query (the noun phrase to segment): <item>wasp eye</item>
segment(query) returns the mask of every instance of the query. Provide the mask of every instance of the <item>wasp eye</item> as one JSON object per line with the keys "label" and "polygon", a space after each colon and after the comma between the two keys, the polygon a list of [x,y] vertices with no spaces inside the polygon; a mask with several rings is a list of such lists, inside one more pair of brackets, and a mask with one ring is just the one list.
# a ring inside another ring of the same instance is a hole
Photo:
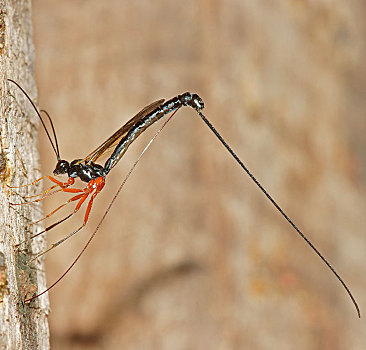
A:
{"label": "wasp eye", "polygon": [[68,173],[69,167],[69,162],[65,160],[59,160],[57,164],[55,170],[54,168],[53,174],[58,175],[64,174]]}

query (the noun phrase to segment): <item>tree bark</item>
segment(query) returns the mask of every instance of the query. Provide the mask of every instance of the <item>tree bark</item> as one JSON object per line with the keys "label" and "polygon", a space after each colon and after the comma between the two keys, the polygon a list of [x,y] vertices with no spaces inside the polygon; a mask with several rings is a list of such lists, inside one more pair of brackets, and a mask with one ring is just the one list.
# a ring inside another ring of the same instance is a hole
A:
{"label": "tree bark", "polygon": [[0,215],[1,234],[0,239],[0,298],[2,302],[0,309],[0,347],[6,349],[49,349],[49,333],[47,319],[49,307],[48,294],[44,295],[29,303],[23,303],[24,298],[28,298],[45,289],[45,275],[43,260],[30,263],[31,258],[35,253],[45,249],[45,239],[41,237],[30,241],[28,237],[42,228],[38,225],[26,226],[42,217],[41,205],[13,205],[9,203],[22,203],[26,201],[25,196],[33,195],[41,190],[38,185],[18,188],[11,190],[9,186],[21,186],[32,181],[40,176],[39,156],[37,146],[37,132],[38,120],[30,104],[16,86],[6,79],[10,78],[18,82],[29,94],[32,99],[37,98],[33,72],[34,60],[34,49],[32,39],[31,8],[30,1],[0,1],[0,52],[1,108],[0,131],[1,135],[0,150],[0,172],[2,187],[0,195],[1,210]]}

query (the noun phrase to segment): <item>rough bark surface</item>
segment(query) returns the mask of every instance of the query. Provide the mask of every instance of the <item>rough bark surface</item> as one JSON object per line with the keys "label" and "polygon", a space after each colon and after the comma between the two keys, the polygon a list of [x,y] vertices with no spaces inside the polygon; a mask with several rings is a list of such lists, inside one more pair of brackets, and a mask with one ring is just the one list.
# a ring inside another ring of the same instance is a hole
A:
{"label": "rough bark surface", "polygon": [[[160,98],[169,98],[185,91],[198,92],[205,102],[205,113],[261,182],[345,278],[366,315],[365,170],[365,72],[365,0],[188,0],[120,1],[34,0],[36,71],[40,103],[53,116],[59,137],[62,157],[69,160],[85,156],[144,106]],[[191,109],[178,112],[146,154],[128,182],[93,243],[68,277],[52,290],[51,341],[54,349],[140,349],[365,350],[366,317],[359,320],[345,292],[317,257],[297,236],[232,160]],[[50,283],[58,277],[79,252],[88,235],[92,232],[129,167],[152,135],[150,130],[139,139],[107,177],[105,189],[96,199],[87,227],[75,237],[53,251],[47,258]],[[44,173],[51,173],[56,163],[48,140],[43,136],[42,158]],[[83,215],[55,229],[49,240],[55,241],[79,226]],[[48,213],[70,196],[55,195],[46,202]]]}
{"label": "rough bark surface", "polygon": [[[46,284],[43,260],[28,264],[34,253],[46,248],[44,238],[35,239],[30,242],[28,236],[40,229],[40,225],[26,226],[32,222],[42,217],[42,211],[40,205],[12,206],[8,203],[20,203],[26,201],[23,197],[35,194],[36,189],[40,190],[39,185],[11,190],[7,186],[20,186],[33,181],[36,176],[40,177],[37,135],[38,120],[29,103],[16,86],[6,79],[10,78],[18,82],[29,94],[33,100],[37,97],[34,80],[34,49],[32,41],[32,30],[30,1],[14,1],[0,1],[0,71],[1,91],[0,102],[1,108],[0,131],[1,135],[0,150],[0,166],[1,184],[0,203],[1,207],[0,218],[0,296],[1,300],[0,311],[0,348],[5,349],[49,349],[49,334],[47,316],[49,307],[47,294],[30,303],[23,303],[24,298],[30,298],[36,291],[44,290]],[[20,242],[24,242],[19,248],[15,247]]]}

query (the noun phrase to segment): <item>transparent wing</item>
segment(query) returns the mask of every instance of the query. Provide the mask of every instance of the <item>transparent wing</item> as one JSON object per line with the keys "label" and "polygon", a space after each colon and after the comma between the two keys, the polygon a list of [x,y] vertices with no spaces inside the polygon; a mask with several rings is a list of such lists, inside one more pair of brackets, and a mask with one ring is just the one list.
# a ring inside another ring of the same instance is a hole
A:
{"label": "transparent wing", "polygon": [[118,130],[110,137],[97,148],[83,159],[78,162],[79,163],[91,162],[95,162],[103,156],[107,155],[113,151],[112,147],[118,143],[129,131],[138,121],[154,110],[164,102],[164,99],[159,99],[161,100],[156,101],[145,107],[143,109],[127,122]]}

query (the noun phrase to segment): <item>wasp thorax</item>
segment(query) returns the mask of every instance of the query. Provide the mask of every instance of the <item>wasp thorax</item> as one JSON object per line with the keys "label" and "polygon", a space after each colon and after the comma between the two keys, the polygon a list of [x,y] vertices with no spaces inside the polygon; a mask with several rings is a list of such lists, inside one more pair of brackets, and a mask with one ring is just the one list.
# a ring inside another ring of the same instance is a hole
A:
{"label": "wasp thorax", "polygon": [[56,167],[53,172],[54,175],[59,175],[68,173],[69,167],[69,162],[65,160],[59,160],[56,166]]}

